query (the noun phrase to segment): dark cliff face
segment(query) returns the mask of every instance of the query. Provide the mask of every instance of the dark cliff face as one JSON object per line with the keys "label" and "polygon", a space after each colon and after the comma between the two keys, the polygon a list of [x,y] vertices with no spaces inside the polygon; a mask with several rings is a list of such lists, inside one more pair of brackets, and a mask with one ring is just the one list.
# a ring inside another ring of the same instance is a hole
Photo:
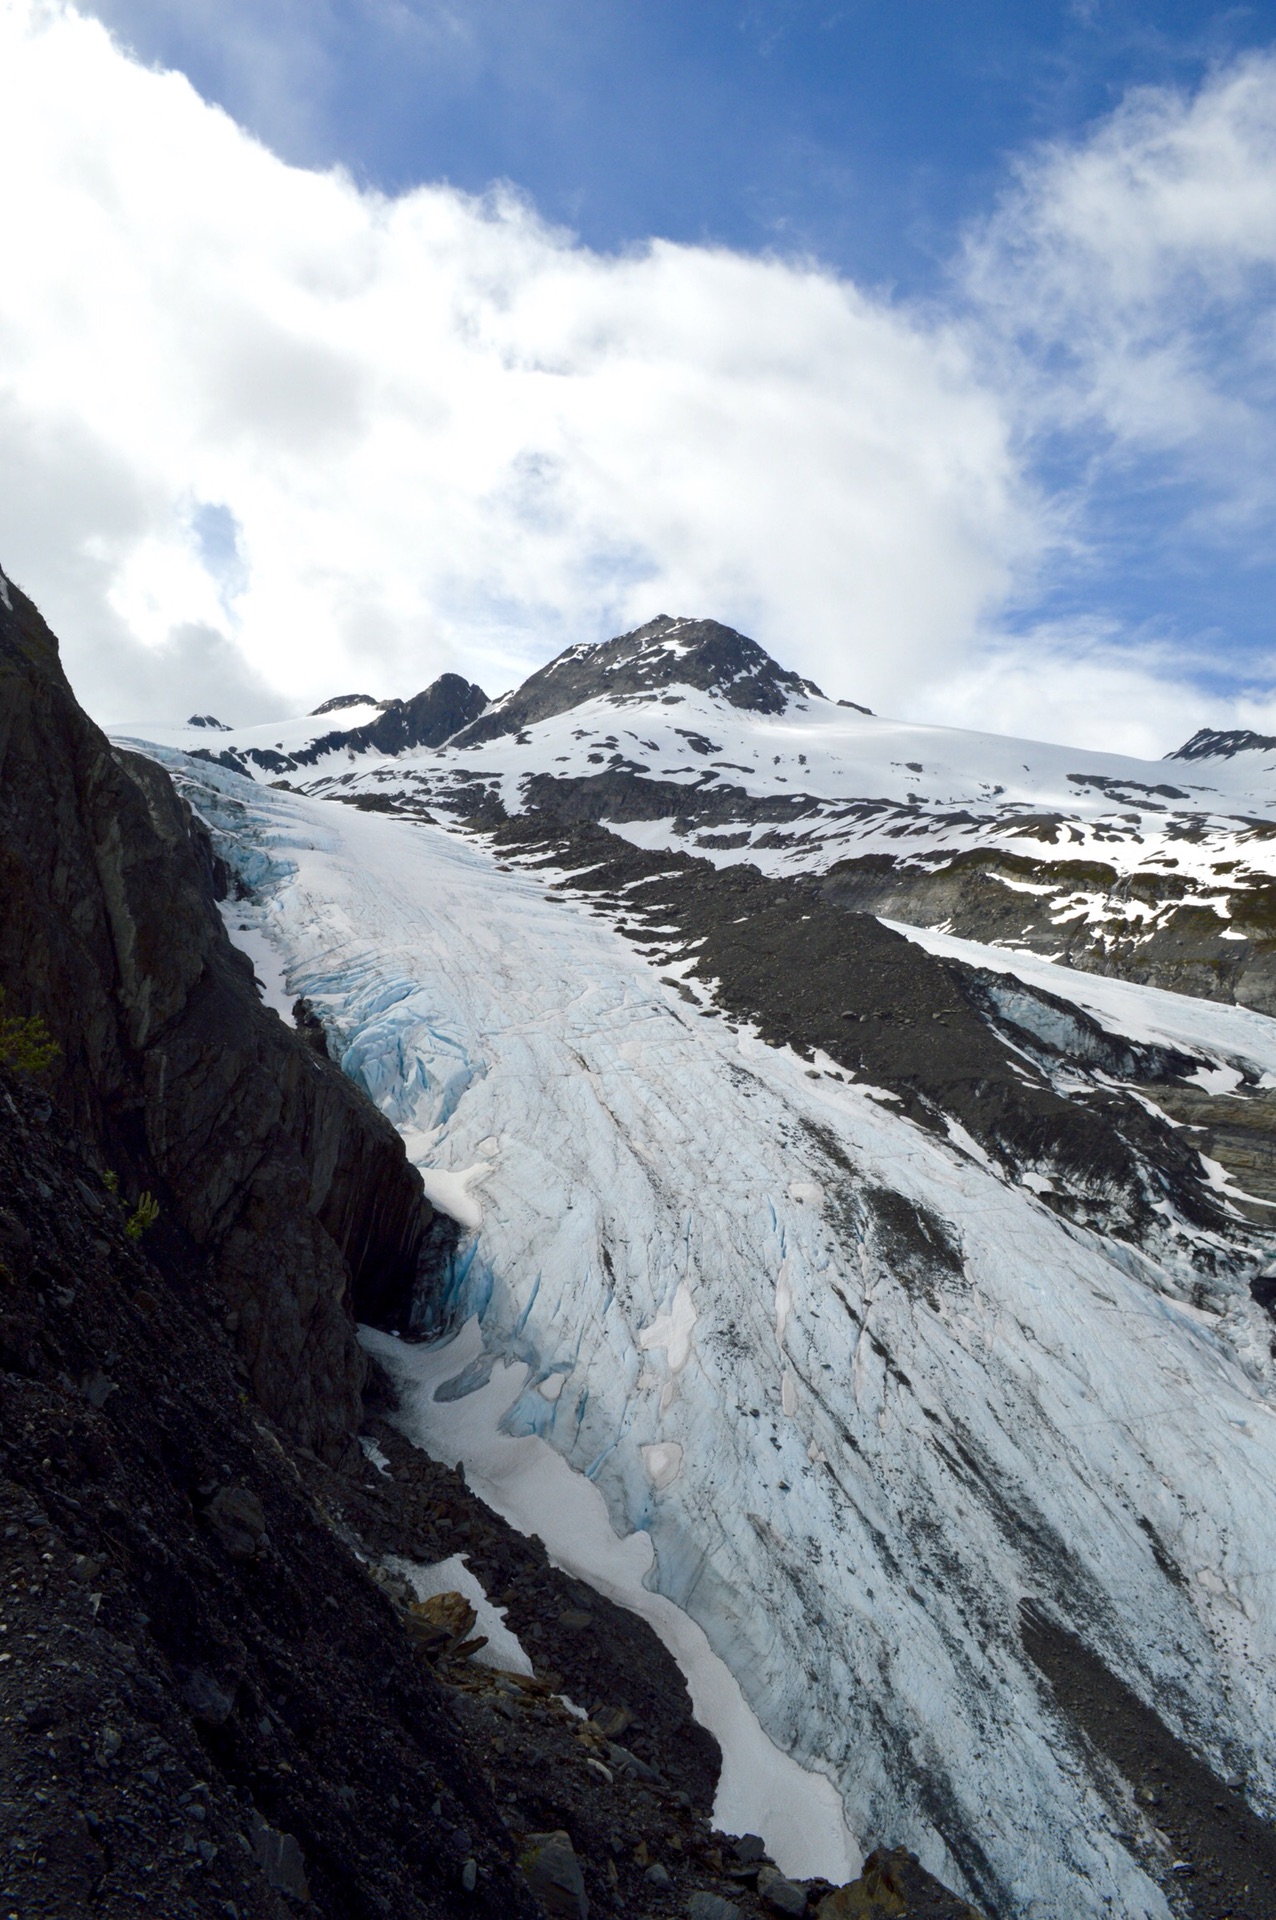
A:
{"label": "dark cliff face", "polygon": [[715,692],[736,708],[764,713],[784,713],[789,700],[820,694],[815,684],[779,667],[755,641],[713,620],[674,619],[662,615],[640,628],[605,643],[570,647],[456,737],[455,745],[467,746],[510,733],[596,697],[647,694],[677,684]]}
{"label": "dark cliff face", "polygon": [[12,612],[0,602],[0,972],[9,1012],[41,1015],[63,1050],[51,1084],[57,1102],[133,1195],[152,1189],[162,1209],[151,1239],[157,1258],[200,1251],[238,1320],[238,1340],[257,1399],[288,1433],[330,1460],[348,1453],[358,1428],[364,1363],[355,1338],[354,1311],[380,1318],[410,1294],[433,1216],[397,1135],[354,1086],[259,1002],[248,961],[231,946],[216,908],[217,866],[207,836],[156,765],[115,749],[79,708],[59,664],[55,640],[29,600],[11,588]]}
{"label": "dark cliff face", "polygon": [[[123,1920],[140,1912],[173,1920],[285,1920],[301,1911],[329,1920],[437,1920],[448,1914],[536,1920],[481,1767],[411,1636],[333,1518],[338,1497],[378,1478],[359,1453],[346,1473],[292,1449],[240,1387],[233,1346],[201,1259],[151,1261],[152,1235],[129,1239],[124,1208],[101,1187],[93,1142],[77,1138],[37,1083],[0,1067],[0,1547],[5,1659],[0,1665],[0,1881],[7,1911],[66,1919]],[[477,1866],[475,1895],[464,1897],[458,1879],[467,1855]]]}
{"label": "dark cliff face", "polygon": [[[340,751],[394,755],[420,747],[438,747],[482,714],[488,703],[483,689],[453,673],[446,673],[410,699],[379,702],[381,709],[377,719],[357,728],[334,729],[291,753],[252,747],[242,750],[224,748],[217,752],[197,748],[195,756],[211,759],[233,771],[249,772],[250,764],[277,776],[315,766],[328,754]],[[355,704],[374,704],[362,695],[337,696],[313,711],[316,718]]]}

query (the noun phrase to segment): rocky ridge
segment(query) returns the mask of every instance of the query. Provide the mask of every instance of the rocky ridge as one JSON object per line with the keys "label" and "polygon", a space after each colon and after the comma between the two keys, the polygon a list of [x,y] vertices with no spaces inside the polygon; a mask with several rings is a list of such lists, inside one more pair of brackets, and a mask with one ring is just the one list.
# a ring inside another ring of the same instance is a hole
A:
{"label": "rocky ridge", "polygon": [[555,811],[564,821],[589,820],[723,864],[752,863],[768,874],[821,876],[832,904],[1046,953],[1071,965],[1269,1010],[1276,1006],[1276,808],[1266,735],[1203,729],[1165,762],[1154,763],[879,720],[852,702],[827,700],[813,683],[779,666],[754,642],[717,622],[663,617],[605,644],[572,646],[468,724],[422,751],[357,745],[355,766],[305,750],[291,767],[245,737],[222,748],[260,778],[284,777],[308,791],[361,793],[366,804],[392,807],[399,801],[464,814],[497,802],[507,813]]}
{"label": "rocky ridge", "polygon": [[637,629],[602,644],[571,646],[455,736],[455,745],[464,748],[508,734],[520,734],[531,724],[569,710],[596,696],[616,702],[658,694],[684,684],[718,694],[734,709],[774,714],[783,713],[791,699],[821,695],[814,683],[780,667],[752,640],[718,622],[660,616]]}
{"label": "rocky ridge", "polygon": [[[334,755],[396,755],[415,748],[440,746],[482,713],[489,703],[482,689],[453,673],[446,673],[409,700],[373,701],[369,696],[339,695],[315,708],[313,718],[355,707],[375,706],[379,716],[349,729],[334,728],[319,734],[291,752],[275,747],[248,745],[239,750],[228,746],[215,755],[208,749],[196,749],[196,753],[240,773],[262,772],[276,776],[312,768]],[[209,726],[211,717],[192,717],[189,725]],[[220,731],[234,731],[216,722]]]}

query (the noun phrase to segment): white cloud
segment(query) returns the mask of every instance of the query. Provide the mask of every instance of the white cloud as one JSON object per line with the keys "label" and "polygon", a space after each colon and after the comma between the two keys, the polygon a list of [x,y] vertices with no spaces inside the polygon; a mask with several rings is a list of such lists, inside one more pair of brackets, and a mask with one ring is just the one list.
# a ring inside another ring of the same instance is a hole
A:
{"label": "white cloud", "polygon": [[966,282],[996,352],[1018,343],[1020,373],[1032,388],[1038,426],[1099,424],[1122,462],[1138,454],[1161,455],[1214,494],[1214,513],[1249,519],[1276,504],[1273,475],[1276,344],[1272,299],[1276,286],[1276,55],[1252,55],[1211,76],[1194,95],[1161,89],[1139,89],[1082,144],[1048,146],[1020,167],[1017,185],[967,248]]}
{"label": "white cloud", "polygon": [[1155,759],[1176,748],[1203,724],[1258,725],[1238,699],[1208,700],[1192,680],[1192,662],[1179,651],[1151,643],[1133,651],[1108,624],[1092,622],[1041,626],[1014,642],[992,643],[954,664],[954,669],[918,693],[909,711],[920,720]]}
{"label": "white cloud", "polygon": [[[197,628],[221,633],[290,705],[358,681],[407,692],[447,666],[503,686],[568,639],[598,635],[659,610],[712,612],[742,624],[832,687],[877,702],[899,697],[902,664],[924,673],[976,633],[1040,538],[1035,511],[1008,447],[1008,423],[953,334],[909,319],[813,267],[660,243],[625,258],[601,258],[546,227],[512,194],[480,204],[442,187],[384,199],[339,176],[288,168],[174,75],[150,72],[123,56],[98,24],[57,6],[10,4],[0,15],[0,54],[7,76],[0,165],[8,190],[0,317],[5,487],[0,554],[60,627],[77,682],[102,714],[117,714],[121,658]],[[235,526],[236,578],[223,578],[200,533],[213,509]]]}
{"label": "white cloud", "polygon": [[[893,712],[1156,751],[1267,696],[1203,701],[1184,653],[1102,618],[1010,635],[1065,543],[1074,572],[1085,556],[1088,482],[1154,457],[1185,487],[1195,518],[1251,530],[1272,503],[1271,277],[1276,261],[1276,61],[1253,59],[1216,76],[1194,97],[1141,93],[1082,143],[1038,152],[964,257],[960,318],[894,306],[811,264],[657,242],[623,257],[601,257],[548,227],[510,191],[480,202],[434,185],[392,199],[280,161],[175,75],[142,68],[96,22],[53,0],[0,0],[0,62],[6,75],[0,174],[6,186],[0,307],[0,564],[33,592],[62,636],[74,684],[102,718],[180,717],[198,707],[240,722],[306,706],[349,685],[402,694],[451,667],[499,692],[569,640],[602,636],[659,611],[710,613],[739,625],[833,691]],[[1061,427],[1077,436],[1085,478],[1050,501],[1032,465]]]}

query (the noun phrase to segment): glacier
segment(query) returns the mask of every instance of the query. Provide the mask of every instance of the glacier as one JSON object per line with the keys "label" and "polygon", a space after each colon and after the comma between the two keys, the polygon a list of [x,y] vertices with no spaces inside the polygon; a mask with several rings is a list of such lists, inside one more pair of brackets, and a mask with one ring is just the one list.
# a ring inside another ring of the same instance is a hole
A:
{"label": "glacier", "polygon": [[[608,921],[537,874],[507,869],[479,838],[266,787],[153,744],[253,895],[228,914],[237,937],[268,942],[286,983],[321,1014],[333,1053],[400,1129],[433,1197],[463,1228],[444,1293],[408,1333],[444,1341],[469,1324],[480,1336],[442,1349],[438,1404],[484,1403],[495,1380],[502,1436],[543,1442],[598,1492],[617,1540],[650,1540],[646,1584],[698,1624],[778,1750],[834,1785],[852,1840],[910,1845],[928,1869],[1004,1916],[1168,1916],[1156,1830],[1059,1711],[1021,1642],[1020,1607],[1030,1602],[1072,1629],[1222,1775],[1244,1776],[1255,1809],[1276,1812],[1276,1405],[1255,1353],[1263,1317],[1242,1299],[1216,1314],[1175,1298],[1148,1256],[1062,1219],[1026,1186],[1010,1186],[967,1140],[925,1132],[893,1110],[892,1096],[688,1002]],[[1217,1067],[1241,1060],[1266,1073],[1269,1021],[1214,1002],[1195,1043]],[[1123,983],[1098,1018],[1158,1017],[1146,990]],[[928,1222],[923,1249],[900,1247],[900,1219]]]}

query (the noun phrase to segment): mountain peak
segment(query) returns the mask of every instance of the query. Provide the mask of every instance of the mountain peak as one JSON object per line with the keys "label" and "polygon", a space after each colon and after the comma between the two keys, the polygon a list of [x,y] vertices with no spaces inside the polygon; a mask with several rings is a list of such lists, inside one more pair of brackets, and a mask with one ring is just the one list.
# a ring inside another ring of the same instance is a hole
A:
{"label": "mountain peak", "polygon": [[718,621],[661,615],[636,629],[605,642],[576,644],[566,649],[458,736],[457,744],[472,745],[522,728],[600,696],[617,700],[648,695],[673,686],[688,686],[717,695],[734,707],[761,713],[782,714],[792,699],[823,696],[816,684],[780,667],[756,642]]}
{"label": "mountain peak", "polygon": [[1192,760],[1216,758],[1231,758],[1240,753],[1251,751],[1270,751],[1276,748],[1276,738],[1248,730],[1236,730],[1222,731],[1202,727],[1182,747],[1164,757],[1179,760]]}

